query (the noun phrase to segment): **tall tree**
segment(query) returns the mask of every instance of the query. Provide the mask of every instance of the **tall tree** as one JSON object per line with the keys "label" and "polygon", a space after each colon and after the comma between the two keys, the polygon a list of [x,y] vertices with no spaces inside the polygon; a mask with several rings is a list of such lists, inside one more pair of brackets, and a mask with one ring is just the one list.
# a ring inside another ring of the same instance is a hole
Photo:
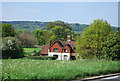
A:
{"label": "tall tree", "polygon": [[[52,35],[50,39],[54,41],[54,40],[56,40],[60,38],[62,40],[65,41],[67,39],[67,36],[68,34],[74,34],[71,31],[72,30],[72,27],[69,24],[62,21],[54,21],[54,22],[51,22],[47,24],[46,29],[51,31],[53,36]],[[53,40],[53,39],[55,39]]]}
{"label": "tall tree", "polygon": [[17,36],[20,41],[21,41],[23,46],[28,47],[33,47],[35,45],[36,41],[34,35],[32,33],[25,31],[22,32],[17,35]]}
{"label": "tall tree", "polygon": [[61,38],[64,40],[66,40],[67,34],[71,31],[68,29],[64,29],[63,27],[59,26],[55,26],[55,27],[51,29],[51,30],[53,34],[54,35],[58,35],[60,39]]}
{"label": "tall tree", "polygon": [[38,44],[41,45],[46,45],[44,44],[48,43],[49,39],[51,35],[51,33],[45,30],[37,29],[34,31],[34,34],[37,39]]}
{"label": "tall tree", "polygon": [[111,27],[109,23],[108,25],[108,22],[102,19],[96,19],[98,20],[94,20],[94,22],[90,24],[86,29],[85,27],[85,31],[84,31],[79,39],[77,39],[77,52],[80,54],[84,55],[84,53],[89,54],[87,55],[91,54],[95,55],[100,54],[101,46],[102,44],[105,40],[107,36],[111,31]]}
{"label": "tall tree", "polygon": [[0,23],[0,28],[2,28],[2,37],[6,37],[9,36],[14,37],[15,35],[15,31],[11,24],[6,24],[2,23],[1,25]]}

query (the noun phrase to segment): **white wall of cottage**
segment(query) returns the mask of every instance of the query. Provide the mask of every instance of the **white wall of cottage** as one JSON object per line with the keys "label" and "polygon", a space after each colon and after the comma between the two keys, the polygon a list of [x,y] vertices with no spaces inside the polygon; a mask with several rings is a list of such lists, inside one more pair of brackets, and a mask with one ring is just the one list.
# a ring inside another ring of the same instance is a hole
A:
{"label": "white wall of cottage", "polygon": [[[48,50],[48,56],[51,56],[58,55],[57,61],[58,60],[70,60],[70,53],[66,53],[54,52],[49,52],[49,48]],[[65,57],[66,54],[67,57]]]}

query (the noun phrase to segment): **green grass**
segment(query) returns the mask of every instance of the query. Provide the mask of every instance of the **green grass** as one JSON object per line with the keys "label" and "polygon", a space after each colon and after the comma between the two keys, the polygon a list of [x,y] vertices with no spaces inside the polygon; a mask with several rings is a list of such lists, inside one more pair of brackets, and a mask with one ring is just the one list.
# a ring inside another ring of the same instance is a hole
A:
{"label": "green grass", "polygon": [[39,60],[23,59],[3,59],[3,65],[2,63],[3,68],[2,73],[2,79],[75,79],[87,77],[99,75],[120,72],[120,68],[118,68],[120,65],[120,63],[118,66],[118,62],[120,62],[120,61],[110,61],[104,60],[98,61],[92,60],[88,61],[66,61],[50,60]]}
{"label": "green grass", "polygon": [[24,55],[30,55],[35,49],[37,53],[39,50],[40,52],[41,48],[23,48],[24,52]]}

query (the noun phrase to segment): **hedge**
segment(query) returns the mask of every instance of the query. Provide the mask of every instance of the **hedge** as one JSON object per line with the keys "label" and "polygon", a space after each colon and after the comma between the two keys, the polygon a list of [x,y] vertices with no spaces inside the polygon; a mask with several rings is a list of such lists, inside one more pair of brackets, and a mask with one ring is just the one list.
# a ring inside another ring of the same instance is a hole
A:
{"label": "hedge", "polygon": [[23,58],[31,59],[44,60],[56,60],[56,57],[46,56],[28,56]]}

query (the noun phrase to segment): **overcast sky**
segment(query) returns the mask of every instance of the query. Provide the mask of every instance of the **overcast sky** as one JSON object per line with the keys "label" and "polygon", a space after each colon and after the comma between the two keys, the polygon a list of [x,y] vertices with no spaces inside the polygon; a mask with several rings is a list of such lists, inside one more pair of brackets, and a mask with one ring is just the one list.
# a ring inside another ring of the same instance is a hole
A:
{"label": "overcast sky", "polygon": [[60,20],[67,22],[73,23],[88,24],[89,24],[94,21],[92,20],[99,19],[103,19],[107,20],[110,24],[114,26],[118,26],[118,2],[3,2],[2,5],[2,20],[6,21],[10,20],[9,21],[41,21],[46,22]]}

